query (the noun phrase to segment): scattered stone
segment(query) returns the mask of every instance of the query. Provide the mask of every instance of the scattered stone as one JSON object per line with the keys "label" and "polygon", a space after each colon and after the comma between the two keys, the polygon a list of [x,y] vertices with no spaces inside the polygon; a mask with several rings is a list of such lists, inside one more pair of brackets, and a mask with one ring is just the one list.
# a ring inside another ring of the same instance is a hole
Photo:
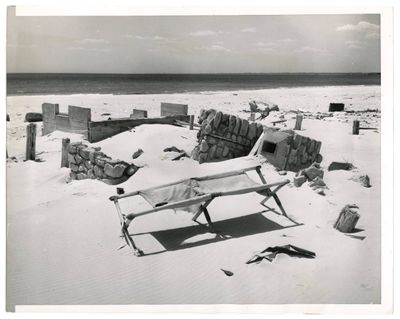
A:
{"label": "scattered stone", "polygon": [[142,155],[144,152],[140,147],[137,151],[132,154],[132,159],[135,159]]}
{"label": "scattered stone", "polygon": [[131,165],[127,167],[125,171],[125,175],[130,176],[131,176],[136,173],[136,172],[139,168],[138,167],[134,165]]}
{"label": "scattered stone", "polygon": [[300,187],[306,182],[307,178],[303,175],[299,176],[294,177],[293,184],[294,182],[294,186],[299,187]]}
{"label": "scattered stone", "polygon": [[320,168],[318,168],[313,165],[308,168],[304,170],[303,169],[303,174],[306,176],[308,181],[312,181],[313,180],[317,177],[323,178],[324,174],[323,170]]}
{"label": "scattered stone", "polygon": [[358,175],[360,176],[355,176],[350,179],[352,180],[359,183],[364,187],[369,188],[373,186],[370,183],[370,179],[368,175]]}
{"label": "scattered stone", "polygon": [[176,152],[181,153],[185,151],[177,148],[178,147],[173,146],[171,147],[166,148],[162,151],[167,152]]}
{"label": "scattered stone", "polygon": [[333,162],[329,165],[328,170],[328,171],[341,170],[351,170],[355,167],[350,163],[346,162]]}
{"label": "scattered stone", "polygon": [[279,171],[278,170],[278,174],[284,176],[282,175],[287,175],[287,171],[283,170]]}
{"label": "scattered stone", "polygon": [[77,174],[76,175],[76,179],[79,180],[87,179],[87,174],[83,173],[79,173]]}
{"label": "scattered stone", "polygon": [[42,113],[34,112],[27,112],[25,116],[25,122],[38,122],[43,121],[43,118]]}
{"label": "scattered stone", "polygon": [[326,187],[326,185],[322,178],[318,176],[315,179],[310,182],[309,186],[313,188],[317,188]]}
{"label": "scattered stone", "polygon": [[220,270],[225,273],[225,275],[229,277],[234,275],[234,273],[228,270],[225,270],[221,268]]}

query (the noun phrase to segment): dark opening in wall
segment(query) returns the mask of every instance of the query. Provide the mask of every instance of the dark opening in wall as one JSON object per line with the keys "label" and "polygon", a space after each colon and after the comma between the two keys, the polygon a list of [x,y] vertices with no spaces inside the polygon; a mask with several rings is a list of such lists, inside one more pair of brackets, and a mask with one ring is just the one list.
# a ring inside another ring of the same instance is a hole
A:
{"label": "dark opening in wall", "polygon": [[264,152],[274,154],[276,149],[277,144],[275,143],[273,143],[268,141],[264,141],[263,144],[262,148],[262,152]]}

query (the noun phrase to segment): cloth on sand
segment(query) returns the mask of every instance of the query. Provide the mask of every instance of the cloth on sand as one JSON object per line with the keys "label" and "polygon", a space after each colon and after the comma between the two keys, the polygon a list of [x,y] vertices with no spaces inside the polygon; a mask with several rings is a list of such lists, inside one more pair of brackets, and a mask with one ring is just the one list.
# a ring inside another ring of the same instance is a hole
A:
{"label": "cloth on sand", "polygon": [[246,262],[248,264],[256,262],[257,263],[261,262],[264,258],[271,262],[276,258],[277,254],[282,253],[286,254],[292,257],[307,258],[313,259],[317,255],[313,252],[290,244],[289,245],[270,247],[253,256],[251,259]]}

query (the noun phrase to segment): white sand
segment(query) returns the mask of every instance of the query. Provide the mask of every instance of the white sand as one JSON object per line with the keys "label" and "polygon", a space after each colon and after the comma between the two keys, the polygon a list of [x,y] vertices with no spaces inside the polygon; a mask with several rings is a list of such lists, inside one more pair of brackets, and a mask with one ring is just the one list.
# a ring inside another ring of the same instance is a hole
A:
{"label": "white sand", "polygon": [[[57,132],[37,137],[37,151],[43,162],[23,162],[26,124],[23,120],[26,111],[40,111],[42,102],[57,102],[64,111],[68,104],[92,107],[92,119],[108,118],[100,114],[107,112],[114,118],[128,115],[132,108],[147,109],[150,116],[158,116],[160,101],[189,103],[189,113],[198,114],[201,108],[213,108],[247,117],[241,110],[248,109],[249,100],[270,101],[279,105],[281,111],[272,114],[262,122],[267,124],[284,116],[289,121],[280,126],[294,127],[294,114],[286,111],[300,109],[313,112],[327,112],[329,102],[344,102],[347,108],[357,110],[380,108],[380,86],[354,86],[346,87],[304,88],[188,94],[116,96],[110,95],[94,95],[7,97],[7,108],[11,118],[7,132],[9,156],[15,156],[18,162],[7,162],[7,308],[12,311],[14,305],[57,304],[223,304],[380,303],[380,117],[368,114],[362,116],[362,125],[376,127],[378,131],[361,131],[359,136],[351,135],[352,119],[356,116],[339,114],[323,120],[304,119],[302,134],[322,141],[323,165],[326,169],[331,161],[350,161],[356,166],[357,170],[325,172],[324,179],[329,188],[324,196],[318,195],[305,183],[300,189],[290,185],[280,190],[279,195],[288,214],[305,225],[293,227],[291,222],[258,204],[262,197],[257,193],[217,199],[209,207],[210,216],[230,239],[219,241],[204,228],[191,221],[191,213],[164,211],[136,219],[130,229],[138,246],[150,255],[138,258],[127,248],[118,250],[122,243],[115,207],[107,198],[115,193],[115,187],[93,180],[66,182],[69,170],[60,167],[61,138],[70,137],[73,141],[82,139],[79,135]],[[145,153],[133,162],[145,166],[121,186],[127,191],[159,184],[189,176],[210,174],[248,166],[263,159],[242,158],[218,163],[199,164],[189,158],[174,163],[162,149],[172,145],[190,151],[196,143],[196,131],[164,125],[145,125],[95,144],[110,156],[130,161],[131,154],[141,147]],[[246,265],[246,261],[256,252],[271,246],[291,244],[314,251],[317,255],[315,259],[299,259],[280,254],[274,262]],[[365,230],[354,235],[367,236],[364,240],[352,239],[331,227],[343,206],[352,203],[359,205],[360,219],[357,227]],[[294,172],[280,177],[272,166],[263,163],[263,171],[270,182],[288,178],[292,180]],[[373,188],[366,188],[349,179],[356,174],[369,174]],[[139,200],[127,200],[122,208],[134,211],[145,209],[149,205]],[[235,275],[227,278],[220,268],[232,271]],[[269,200],[270,207],[277,206]]]}

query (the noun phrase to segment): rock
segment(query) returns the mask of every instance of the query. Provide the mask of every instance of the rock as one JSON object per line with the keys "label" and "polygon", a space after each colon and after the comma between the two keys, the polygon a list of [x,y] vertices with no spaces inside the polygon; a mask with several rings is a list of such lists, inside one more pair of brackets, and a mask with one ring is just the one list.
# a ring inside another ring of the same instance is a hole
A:
{"label": "rock", "polygon": [[310,166],[310,167],[306,169],[303,171],[305,176],[306,176],[309,181],[311,181],[315,179],[316,177],[320,177],[323,178],[324,173],[322,169],[318,168],[317,168],[314,166]]}
{"label": "rock", "polygon": [[216,158],[222,158],[223,148],[224,147],[219,146],[218,148],[217,146],[216,154]]}
{"label": "rock", "polygon": [[355,167],[350,163],[344,162],[333,162],[329,165],[328,170],[328,171],[341,170],[351,170]]}
{"label": "rock", "polygon": [[78,172],[79,168],[79,167],[80,166],[75,164],[71,162],[70,161],[69,166],[72,172]]}
{"label": "rock", "polygon": [[67,158],[68,156],[68,161],[71,165],[71,163],[73,164],[77,164],[75,159],[74,155],[73,155],[70,153],[68,153]]}
{"label": "rock", "polygon": [[102,152],[98,151],[93,151],[95,152],[90,152],[89,156],[89,160],[94,164],[95,164],[95,160],[98,156],[99,157],[106,155]]}
{"label": "rock", "polygon": [[180,153],[185,151],[177,148],[178,147],[173,146],[171,147],[166,148],[162,151],[167,152],[176,152]]}
{"label": "rock", "polygon": [[373,186],[370,183],[370,179],[368,175],[358,175],[360,176],[355,176],[350,179],[359,183],[364,187],[369,188]]}
{"label": "rock", "polygon": [[207,161],[208,154],[206,153],[200,153],[198,157],[198,160],[200,164],[201,164]]}
{"label": "rock", "polygon": [[240,135],[244,137],[247,136],[249,126],[249,122],[246,120],[242,120],[241,127],[239,134]]}
{"label": "rock", "polygon": [[142,155],[144,152],[140,147],[137,151],[132,154],[132,159],[135,159]]}
{"label": "rock", "polygon": [[76,175],[76,179],[79,180],[87,179],[88,178],[87,174],[83,173],[79,173]]}
{"label": "rock", "polygon": [[126,168],[126,166],[122,164],[117,164],[113,166],[108,163],[106,163],[104,167],[104,173],[108,176],[114,178],[118,178],[122,176],[123,175]]}
{"label": "rock", "polygon": [[96,157],[95,160],[96,165],[98,165],[102,167],[104,167],[106,162],[106,159],[108,158],[102,157]]}
{"label": "rock", "polygon": [[92,169],[93,168],[93,164],[89,161],[85,161],[84,164],[85,165],[87,169]]}
{"label": "rock", "polygon": [[212,126],[209,124],[211,123],[207,124],[207,125],[204,130],[204,131],[206,134],[210,134],[212,131]]}
{"label": "rock", "polygon": [[293,142],[293,145],[295,149],[299,148],[302,143],[302,136],[298,134],[295,134]]}
{"label": "rock", "polygon": [[79,166],[78,171],[79,172],[85,172],[85,174],[87,170],[85,165],[83,161]]}
{"label": "rock", "polygon": [[8,113],[6,115],[6,121],[9,122],[10,121],[10,117]]}
{"label": "rock", "polygon": [[229,148],[225,145],[223,149],[222,155],[225,159],[228,155],[229,153]]}
{"label": "rock", "polygon": [[214,159],[215,157],[215,155],[217,147],[216,145],[213,145],[210,149],[208,153],[208,159]]}
{"label": "rock", "polygon": [[83,158],[78,154],[77,153],[74,157],[76,165],[77,164],[81,164],[83,162]]}
{"label": "rock", "polygon": [[98,166],[94,166],[93,171],[96,177],[98,178],[102,178],[104,175],[102,167]]}
{"label": "rock", "polygon": [[77,178],[76,173],[75,173],[71,171],[69,176],[71,176],[69,177],[73,180],[76,180]]}
{"label": "rock", "polygon": [[81,148],[79,151],[79,155],[83,158],[87,160],[89,160],[89,157],[90,153],[94,151],[93,149],[89,148]]}
{"label": "rock", "polygon": [[207,152],[209,148],[209,146],[207,142],[205,141],[207,140],[203,140],[200,145],[200,151],[203,152]]}
{"label": "rock", "polygon": [[317,163],[321,163],[323,159],[323,158],[321,154],[317,154],[315,160]]}
{"label": "rock", "polygon": [[311,181],[309,185],[310,187],[315,188],[326,187],[326,185],[322,178],[318,176],[316,178]]}
{"label": "rock", "polygon": [[214,120],[214,125],[213,125],[215,129],[219,129],[218,128],[222,120],[222,112],[218,111],[215,115]]}
{"label": "rock", "polygon": [[282,171],[278,171],[278,174],[284,176],[282,175],[287,175],[287,171],[285,170],[280,170]]}
{"label": "rock", "polygon": [[25,116],[25,122],[38,122],[43,121],[43,118],[42,113],[34,112],[27,112]]}
{"label": "rock", "polygon": [[229,124],[229,114],[227,114],[223,113],[222,116],[222,123],[226,126],[230,125]]}
{"label": "rock", "polygon": [[131,165],[127,167],[124,173],[127,176],[131,176],[136,173],[139,168],[138,167],[134,165]]}
{"label": "rock", "polygon": [[316,141],[314,152],[318,154],[319,154],[319,153],[321,149],[322,143],[320,141]]}
{"label": "rock", "polygon": [[230,115],[229,118],[229,131],[233,132],[232,131],[234,130],[236,123],[236,117],[234,115]]}
{"label": "rock", "polygon": [[299,187],[300,187],[305,183],[307,179],[306,177],[302,175],[303,176],[298,176],[294,177],[293,181],[294,185],[294,186]]}
{"label": "rock", "polygon": [[87,172],[87,174],[88,178],[92,179],[96,179],[96,177],[93,171],[93,169],[89,169]]}
{"label": "rock", "polygon": [[233,132],[236,135],[238,135],[240,131],[241,125],[241,119],[239,117],[235,117],[235,122],[236,120],[235,126]]}

